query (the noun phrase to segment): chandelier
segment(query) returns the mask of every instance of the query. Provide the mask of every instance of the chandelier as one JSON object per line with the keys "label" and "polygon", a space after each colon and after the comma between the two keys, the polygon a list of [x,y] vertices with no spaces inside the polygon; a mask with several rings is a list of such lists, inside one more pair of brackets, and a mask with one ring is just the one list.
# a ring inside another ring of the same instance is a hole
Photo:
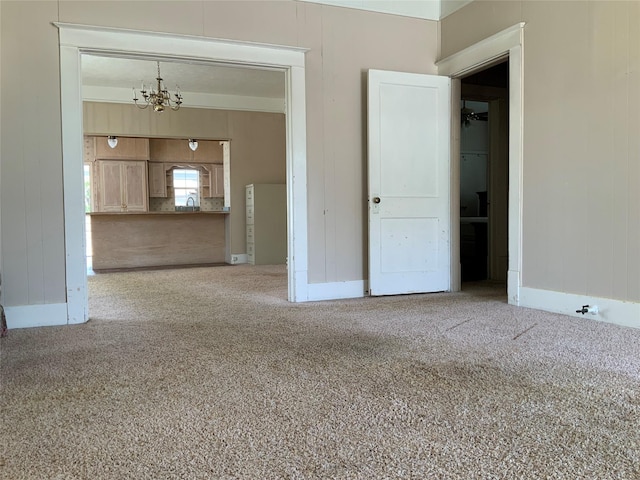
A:
{"label": "chandelier", "polygon": [[174,95],[175,99],[171,99],[171,95],[164,85],[163,80],[160,74],[160,66],[158,60],[157,65],[157,69],[158,73],[156,78],[157,84],[155,91],[151,85],[147,88],[143,82],[140,92],[145,103],[144,105],[138,104],[139,100],[134,87],[133,92],[133,100],[136,106],[141,109],[145,109],[151,105],[154,111],[161,113],[168,107],[175,111],[179,109],[182,102],[182,96],[179,87],[176,86],[176,93]]}

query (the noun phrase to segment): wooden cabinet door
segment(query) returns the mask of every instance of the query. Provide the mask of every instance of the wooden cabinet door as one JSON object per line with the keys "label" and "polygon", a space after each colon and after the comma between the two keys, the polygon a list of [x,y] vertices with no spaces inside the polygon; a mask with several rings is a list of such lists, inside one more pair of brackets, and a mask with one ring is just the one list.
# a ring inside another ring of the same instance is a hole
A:
{"label": "wooden cabinet door", "polygon": [[121,170],[123,190],[123,198],[126,212],[136,212],[147,211],[147,187],[146,166],[144,162],[132,161],[134,162],[121,162]]}
{"label": "wooden cabinet door", "polygon": [[124,204],[122,196],[121,177],[121,169],[120,162],[114,161],[97,161],[99,179],[99,183],[98,207],[97,211],[106,212],[122,212],[124,209]]}
{"label": "wooden cabinet door", "polygon": [[147,182],[145,162],[137,161],[123,161],[101,160],[97,162],[99,179],[98,183],[99,187],[97,207],[96,211],[105,212],[120,212],[147,211]]}
{"label": "wooden cabinet door", "polygon": [[224,198],[224,170],[223,165],[219,164],[213,165],[213,170],[211,174],[212,178],[212,197],[220,198]]}
{"label": "wooden cabinet door", "polygon": [[224,198],[224,174],[223,165],[215,164],[210,164],[200,166],[201,173],[200,177],[202,197],[205,198]]}
{"label": "wooden cabinet door", "polygon": [[149,197],[156,198],[166,198],[167,196],[166,174],[165,163],[160,163],[150,162],[148,165],[148,179]]}

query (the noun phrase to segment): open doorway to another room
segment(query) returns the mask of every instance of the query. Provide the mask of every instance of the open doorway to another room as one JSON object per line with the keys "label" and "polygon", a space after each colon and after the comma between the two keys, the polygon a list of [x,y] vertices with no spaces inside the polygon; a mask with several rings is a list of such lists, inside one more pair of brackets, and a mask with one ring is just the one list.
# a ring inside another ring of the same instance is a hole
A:
{"label": "open doorway to another room", "polygon": [[462,281],[475,281],[488,279],[488,169],[489,144],[488,117],[488,102],[483,102],[462,100],[461,110],[460,159],[460,239],[462,275]]}
{"label": "open doorway to another room", "polygon": [[508,191],[509,169],[508,141],[509,129],[508,106],[509,88],[509,67],[508,60],[461,79],[460,181],[460,248],[461,278],[463,283],[484,281],[506,285],[508,265]]}
{"label": "open doorway to another room", "polygon": [[[277,69],[249,68],[203,62],[188,62],[177,59],[160,63],[145,57],[82,54],[82,67],[85,219],[87,275],[138,270],[235,265],[242,264],[282,266],[280,278],[286,278],[288,240],[287,235],[285,71]],[[168,78],[181,80],[181,104],[167,104],[164,113],[150,109],[141,114],[136,106],[150,87],[142,86],[140,92],[123,88],[145,74],[154,63]],[[233,178],[231,182],[231,142],[228,132],[233,132],[234,145],[242,153],[235,157]],[[278,203],[261,192],[268,187],[278,187]],[[255,185],[261,193],[245,198],[245,189]],[[231,204],[232,193],[235,197],[233,210]]]}
{"label": "open doorway to another room", "polygon": [[[178,63],[185,59],[204,65],[223,65],[279,74],[278,85],[284,88],[284,94],[277,101],[279,105],[277,112],[285,122],[273,136],[284,136],[285,142],[276,159],[285,165],[287,197],[287,237],[288,267],[286,271],[287,299],[293,303],[308,300],[306,232],[307,228],[307,210],[306,185],[301,181],[307,177],[306,151],[305,76],[304,48],[268,45],[236,41],[231,42],[213,38],[163,34],[155,34],[151,32],[55,23],[59,30],[63,163],[65,257],[67,302],[66,307],[66,323],[73,324],[86,322],[89,318],[88,303],[88,280],[86,264],[85,233],[86,216],[83,203],[83,130],[86,118],[83,102],[96,100],[89,99],[84,76],[84,57],[94,53],[100,56],[142,58],[159,63],[156,59]],[[264,134],[271,131],[267,128],[260,129],[250,122],[243,122],[251,134]],[[238,240],[239,249],[247,248],[244,228],[231,237]],[[96,225],[92,223],[93,265],[96,270]],[[108,124],[106,128],[92,130],[94,134],[113,135]],[[253,158],[261,158],[262,144],[257,144],[256,153],[250,152]],[[124,51],[122,45],[136,45],[136,52]],[[250,184],[252,179],[242,179],[233,174],[239,184]],[[130,104],[131,87],[126,87],[127,97],[126,104]],[[184,65],[178,67],[179,76],[184,76]],[[64,323],[62,310],[56,322]],[[244,209],[240,208],[239,217],[244,220]],[[195,122],[196,126],[209,125],[204,122]],[[130,121],[131,115],[118,118]],[[262,108],[251,111],[271,112]],[[235,261],[232,250],[230,262]],[[227,137],[229,132],[224,131],[222,136]],[[242,82],[232,82],[235,87]],[[233,202],[240,207],[243,202]]]}

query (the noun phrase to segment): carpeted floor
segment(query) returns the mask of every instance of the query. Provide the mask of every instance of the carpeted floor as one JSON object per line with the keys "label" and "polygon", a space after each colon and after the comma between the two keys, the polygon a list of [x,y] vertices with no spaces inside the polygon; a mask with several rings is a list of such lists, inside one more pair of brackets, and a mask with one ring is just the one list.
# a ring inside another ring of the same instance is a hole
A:
{"label": "carpeted floor", "polygon": [[500,288],[479,284],[462,293],[401,296],[293,304],[286,302],[286,274],[282,267],[231,266],[94,275],[89,279],[91,320],[85,325],[14,330],[0,342],[0,479],[640,479],[640,330],[509,306]]}

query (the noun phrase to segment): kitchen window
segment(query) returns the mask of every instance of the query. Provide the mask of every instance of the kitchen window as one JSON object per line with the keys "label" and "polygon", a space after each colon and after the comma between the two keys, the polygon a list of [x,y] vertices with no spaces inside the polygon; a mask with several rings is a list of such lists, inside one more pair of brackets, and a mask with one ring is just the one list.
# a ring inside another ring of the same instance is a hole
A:
{"label": "kitchen window", "polygon": [[196,169],[173,169],[173,181],[175,201],[175,206],[200,206],[200,172]]}

